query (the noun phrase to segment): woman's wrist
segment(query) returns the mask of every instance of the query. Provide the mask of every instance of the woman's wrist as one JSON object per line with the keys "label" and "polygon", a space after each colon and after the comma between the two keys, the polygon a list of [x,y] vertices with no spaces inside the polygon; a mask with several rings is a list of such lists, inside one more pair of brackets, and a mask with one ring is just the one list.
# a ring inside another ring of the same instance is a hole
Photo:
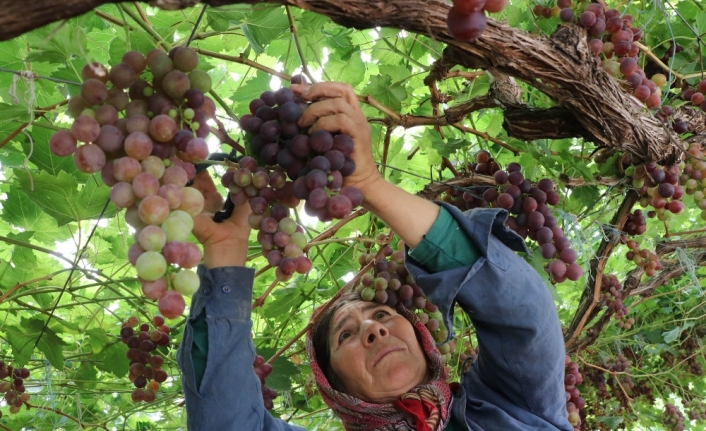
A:
{"label": "woman's wrist", "polygon": [[204,264],[208,269],[212,269],[221,267],[240,266],[245,266],[247,259],[247,240],[243,240],[204,246]]}

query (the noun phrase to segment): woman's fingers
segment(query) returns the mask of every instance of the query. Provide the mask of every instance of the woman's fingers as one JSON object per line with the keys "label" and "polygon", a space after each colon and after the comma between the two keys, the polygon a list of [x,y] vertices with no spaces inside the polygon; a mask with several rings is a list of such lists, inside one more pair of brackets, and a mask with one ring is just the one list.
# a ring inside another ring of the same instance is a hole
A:
{"label": "woman's fingers", "polygon": [[360,125],[356,124],[347,114],[336,114],[335,115],[327,116],[319,118],[310,128],[310,133],[313,133],[319,130],[325,130],[331,133],[343,133],[355,138],[360,132]]}
{"label": "woman's fingers", "polygon": [[218,192],[218,191],[207,169],[195,175],[193,187],[200,191],[204,198],[204,211],[212,214],[222,209],[223,203],[223,198]]}
{"label": "woman's fingers", "polygon": [[319,118],[340,114],[344,114],[352,118],[354,118],[359,115],[359,110],[357,110],[342,98],[336,98],[332,99],[327,99],[312,104],[303,112],[298,122],[298,126],[305,128],[310,126],[316,122]]}
{"label": "woman's fingers", "polygon": [[297,90],[301,91],[299,94],[302,98],[308,101],[313,101],[324,98],[342,98],[351,105],[356,105],[358,101],[357,97],[352,87],[347,84],[332,82],[324,82],[311,85],[307,88],[303,88],[307,85],[296,86],[299,88],[293,90],[297,94]]}

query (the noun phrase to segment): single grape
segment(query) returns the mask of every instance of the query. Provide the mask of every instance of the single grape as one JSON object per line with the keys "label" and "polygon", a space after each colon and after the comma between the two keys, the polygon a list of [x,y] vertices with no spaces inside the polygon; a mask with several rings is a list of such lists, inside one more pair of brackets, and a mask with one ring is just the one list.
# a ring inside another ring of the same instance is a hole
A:
{"label": "single grape", "polygon": [[93,118],[85,115],[81,115],[75,119],[71,128],[71,132],[75,139],[79,141],[88,143],[96,140],[100,134],[100,124]]}
{"label": "single grape", "polygon": [[54,133],[50,139],[49,143],[50,149],[52,153],[58,156],[64,157],[73,154],[77,147],[77,141],[69,131],[63,130]]}
{"label": "single grape", "polygon": [[83,172],[90,173],[96,173],[102,170],[106,163],[106,156],[103,150],[97,144],[88,144],[78,147],[74,153],[74,162],[77,168]]}
{"label": "single grape", "polygon": [[481,36],[487,25],[486,16],[482,10],[476,11],[469,14],[464,14],[455,7],[452,7],[449,11],[447,18],[447,24],[450,35],[459,41],[468,42],[476,40]]}
{"label": "single grape", "polygon": [[[174,319],[179,317],[183,314],[185,307],[185,303],[182,294],[173,290],[167,292],[159,299],[158,304],[159,311],[165,318]],[[158,372],[155,376],[155,380],[161,383],[161,378],[156,378],[161,375]],[[162,381],[166,380],[166,376]],[[166,372],[164,372],[165,376]]]}
{"label": "single grape", "polygon": [[173,280],[175,290],[183,295],[190,296],[194,294],[198,289],[200,285],[200,281],[198,275],[194,271],[187,269],[181,269],[176,275]]}

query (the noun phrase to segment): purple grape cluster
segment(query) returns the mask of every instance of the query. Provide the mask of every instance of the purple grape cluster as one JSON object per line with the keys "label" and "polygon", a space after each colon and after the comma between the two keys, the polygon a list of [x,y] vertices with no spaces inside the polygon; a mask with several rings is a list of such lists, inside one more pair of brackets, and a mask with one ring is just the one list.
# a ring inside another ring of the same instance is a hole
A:
{"label": "purple grape cluster", "polygon": [[580,392],[576,385],[580,385],[583,381],[583,378],[579,370],[578,364],[572,361],[568,354],[565,359],[565,368],[566,366],[565,377],[566,407],[569,421],[573,426],[575,431],[579,431],[581,428],[581,420],[579,411],[585,407],[586,403],[584,399],[580,396]]}
{"label": "purple grape cluster", "polygon": [[506,221],[507,226],[521,236],[537,242],[544,259],[552,260],[544,267],[553,281],[559,283],[568,280],[576,281],[584,274],[581,266],[576,263],[577,253],[572,249],[571,244],[561,228],[557,226],[557,221],[550,207],[556,205],[561,201],[552,179],[540,179],[535,186],[523,176],[521,165],[517,163],[510,163],[504,171],[496,163],[486,152],[480,152],[477,157],[478,163],[472,166],[472,170],[478,173],[492,175],[497,185],[473,190],[451,190],[452,196],[447,201],[464,210],[480,207],[489,207],[504,208],[512,214]]}
{"label": "purple grape cluster", "polygon": [[[26,368],[14,368],[0,360],[0,393],[4,394],[4,398],[6,402],[10,407],[9,409],[10,413],[14,414],[19,412],[23,404],[30,399],[30,394],[25,392],[24,382],[30,375],[30,371]],[[10,380],[5,381],[6,377]]]}
{"label": "purple grape cluster", "polygon": [[273,369],[272,365],[266,362],[262,356],[256,355],[253,365],[254,371],[258,378],[261,384],[263,401],[264,405],[267,410],[272,410],[274,406],[273,401],[278,395],[277,391],[267,387],[265,383],[266,378],[272,373]]}
{"label": "purple grape cluster", "polygon": [[260,166],[271,166],[276,165],[282,168],[293,183],[293,193],[295,197],[306,201],[304,208],[307,213],[325,222],[343,218],[362,203],[362,194],[357,188],[349,186],[342,187],[343,178],[354,173],[356,166],[354,161],[350,156],[355,145],[351,137],[345,134],[333,135],[327,131],[321,130],[308,134],[298,126],[297,122],[308,105],[306,101],[298,97],[288,88],[283,88],[275,92],[267,91],[250,103],[250,113],[241,117],[240,127],[247,132],[248,152],[261,162]]}
{"label": "purple grape cluster", "polygon": [[128,346],[126,356],[130,363],[128,376],[135,388],[131,394],[131,399],[135,402],[153,402],[160,387],[160,383],[166,382],[168,375],[162,368],[165,360],[161,355],[152,353],[160,346],[167,346],[170,341],[170,328],[166,325],[163,317],[158,315],[152,318],[152,327],[147,323],[139,324],[137,317],[132,316],[122,325],[120,333],[121,341]]}
{"label": "purple grape cluster", "polygon": [[[229,198],[235,206],[249,204],[252,211],[248,220],[251,227],[258,231],[257,239],[270,266],[277,268],[276,277],[283,282],[290,279],[295,272],[304,274],[311,270],[312,262],[303,254],[307,243],[303,228],[291,217],[290,210],[297,207],[301,200],[306,200],[304,208],[307,213],[325,222],[346,217],[356,207],[362,203],[362,194],[356,187],[342,186],[343,178],[355,172],[355,162],[349,157],[353,150],[353,140],[348,135],[342,134],[333,135],[326,131],[317,131],[309,135],[298,126],[297,122],[308,105],[302,98],[296,97],[291,89],[283,88],[275,92],[267,91],[249,104],[250,113],[241,117],[240,126],[246,133],[246,148],[249,155],[242,158],[237,169],[228,171],[222,178],[222,185],[229,189]],[[302,82],[300,77],[293,77],[292,83]]]}
{"label": "purple grape cluster", "polygon": [[619,321],[618,326],[623,329],[629,330],[635,322],[634,318],[625,318],[630,310],[623,304],[622,290],[622,286],[615,275],[609,275],[603,274],[601,284],[601,302],[606,306],[614,313],[613,317]]}
{"label": "purple grape cluster", "polygon": [[685,431],[685,419],[683,414],[677,407],[670,403],[665,403],[665,410],[662,415],[662,422],[666,427],[667,430],[672,431]]}

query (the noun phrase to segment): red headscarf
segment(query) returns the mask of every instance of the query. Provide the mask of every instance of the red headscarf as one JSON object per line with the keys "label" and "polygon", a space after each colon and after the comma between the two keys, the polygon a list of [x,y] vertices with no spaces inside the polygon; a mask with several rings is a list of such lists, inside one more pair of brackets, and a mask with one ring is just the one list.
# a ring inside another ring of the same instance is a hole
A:
{"label": "red headscarf", "polygon": [[449,419],[452,397],[441,355],[436,346],[432,336],[422,322],[410,311],[400,306],[396,310],[411,323],[421,338],[421,345],[426,355],[430,373],[430,381],[418,386],[403,395],[393,404],[381,404],[369,403],[352,396],[333,389],[318,364],[313,341],[313,329],[307,333],[306,342],[307,353],[316,381],[319,392],[328,406],[340,417],[347,431],[442,431]]}

